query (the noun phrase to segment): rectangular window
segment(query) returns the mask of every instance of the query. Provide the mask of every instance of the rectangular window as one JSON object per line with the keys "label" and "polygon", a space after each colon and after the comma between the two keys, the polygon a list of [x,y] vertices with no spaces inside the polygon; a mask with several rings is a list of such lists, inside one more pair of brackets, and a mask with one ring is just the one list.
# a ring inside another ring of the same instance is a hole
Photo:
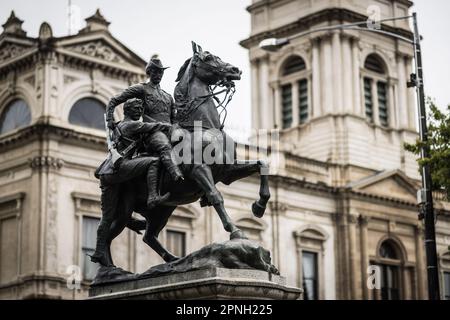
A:
{"label": "rectangular window", "polygon": [[95,263],[91,262],[90,257],[87,255],[91,255],[94,253],[96,245],[97,230],[100,219],[96,218],[88,217],[83,216],[82,221],[82,255],[83,277],[84,280],[93,280],[96,274],[99,265]]}
{"label": "rectangular window", "polygon": [[302,262],[303,280],[304,300],[318,300],[318,270],[317,253],[304,251],[302,253]]}
{"label": "rectangular window", "polygon": [[289,128],[291,127],[293,118],[292,117],[292,88],[291,84],[290,84],[282,86],[282,87],[281,93],[282,91],[282,123],[283,129]]}
{"label": "rectangular window", "polygon": [[186,252],[186,237],[184,232],[175,231],[169,230],[166,231],[167,245],[167,250],[173,254],[180,257],[185,256]]}
{"label": "rectangular window", "polygon": [[0,219],[0,283],[5,283],[9,282],[13,280],[17,277],[18,259],[18,232],[17,225],[18,221],[15,215],[10,217],[2,219]]}
{"label": "rectangular window", "polygon": [[367,118],[371,121],[373,121],[373,106],[372,87],[372,80],[368,78],[364,78],[364,86],[365,106],[365,113]]}
{"label": "rectangular window", "polygon": [[381,300],[400,300],[399,285],[399,268],[395,266],[387,265],[380,265],[381,269]]}
{"label": "rectangular window", "polygon": [[383,82],[378,82],[377,85],[377,91],[379,110],[379,116],[380,124],[383,126],[388,126],[388,109],[387,88],[387,84]]}
{"label": "rectangular window", "polygon": [[298,85],[299,91],[299,123],[302,124],[306,122],[308,118],[308,83],[306,79],[304,79],[299,81]]}
{"label": "rectangular window", "polygon": [[450,272],[444,272],[444,299],[446,300],[450,300]]}

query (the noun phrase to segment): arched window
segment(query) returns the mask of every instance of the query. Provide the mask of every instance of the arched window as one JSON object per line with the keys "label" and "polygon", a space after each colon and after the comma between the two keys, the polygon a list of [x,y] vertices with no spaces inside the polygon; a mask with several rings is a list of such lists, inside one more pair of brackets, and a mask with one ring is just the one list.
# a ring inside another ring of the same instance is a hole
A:
{"label": "arched window", "polygon": [[300,57],[295,55],[288,58],[282,67],[281,72],[281,124],[283,129],[286,129],[296,125],[305,123],[308,119],[308,85],[305,61]]}
{"label": "arched window", "polygon": [[77,101],[73,106],[70,112],[69,117],[69,122],[72,124],[95,129],[104,130],[105,126],[104,121],[105,105],[99,101],[93,98],[84,98]]}
{"label": "arched window", "polygon": [[365,110],[366,117],[369,121],[374,122],[377,116],[379,123],[383,126],[388,126],[389,122],[388,101],[388,94],[387,73],[385,65],[379,56],[375,54],[371,54],[366,59],[364,65],[364,84]]}
{"label": "arched window", "polygon": [[29,125],[31,121],[31,113],[29,108],[25,101],[20,99],[18,99],[13,101],[5,108],[0,117],[0,135],[16,129]]}
{"label": "arched window", "polygon": [[402,265],[400,250],[396,244],[391,240],[386,240],[380,245],[378,255],[381,259],[379,265],[381,273],[381,300],[399,300],[400,298],[401,279],[400,274],[401,265]]}

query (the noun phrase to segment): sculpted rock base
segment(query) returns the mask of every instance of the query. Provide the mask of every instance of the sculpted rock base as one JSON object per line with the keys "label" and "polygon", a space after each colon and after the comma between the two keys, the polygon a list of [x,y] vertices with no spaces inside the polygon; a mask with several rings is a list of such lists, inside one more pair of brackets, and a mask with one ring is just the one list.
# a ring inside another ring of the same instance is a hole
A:
{"label": "sculpted rock base", "polygon": [[246,239],[235,239],[220,243],[214,243],[206,246],[184,257],[173,262],[157,265],[152,267],[148,270],[141,274],[134,274],[117,267],[100,267],[94,280],[92,286],[108,283],[158,277],[166,275],[181,273],[198,270],[218,268],[233,269],[249,269],[265,271],[271,274],[279,275],[279,272],[275,266],[271,264],[270,252],[254,242]]}

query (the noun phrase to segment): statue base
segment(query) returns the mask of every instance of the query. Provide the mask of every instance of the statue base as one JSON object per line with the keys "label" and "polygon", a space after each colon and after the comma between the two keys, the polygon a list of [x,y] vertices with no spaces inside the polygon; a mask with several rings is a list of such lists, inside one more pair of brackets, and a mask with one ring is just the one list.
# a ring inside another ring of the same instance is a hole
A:
{"label": "statue base", "polygon": [[102,300],[124,299],[129,300],[153,300],[166,299],[170,300],[185,299],[245,299],[268,300],[296,300],[301,297],[302,289],[286,286],[285,278],[268,272],[259,270],[241,269],[209,268],[204,269],[172,274],[151,278],[138,278],[92,285],[89,291],[89,299]]}

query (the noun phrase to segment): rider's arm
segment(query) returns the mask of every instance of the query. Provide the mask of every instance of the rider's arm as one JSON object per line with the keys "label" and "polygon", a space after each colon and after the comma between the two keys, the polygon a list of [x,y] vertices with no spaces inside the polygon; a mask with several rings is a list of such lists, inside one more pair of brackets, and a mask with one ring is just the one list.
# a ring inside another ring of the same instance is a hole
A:
{"label": "rider's arm", "polygon": [[155,122],[148,123],[139,121],[133,121],[128,123],[127,126],[126,131],[133,135],[147,133],[153,133],[157,131],[161,131],[171,126],[167,123]]}
{"label": "rider's arm", "polygon": [[128,99],[135,98],[143,99],[143,96],[144,88],[142,84],[138,84],[131,86],[123,91],[123,92],[113,97],[108,104],[106,111],[107,119],[108,123],[113,122],[113,118],[114,110],[116,106],[127,101]]}
{"label": "rider's arm", "polygon": [[171,123],[175,123],[176,122],[177,110],[174,100],[172,96],[170,96],[171,102],[170,109],[170,113]]}

